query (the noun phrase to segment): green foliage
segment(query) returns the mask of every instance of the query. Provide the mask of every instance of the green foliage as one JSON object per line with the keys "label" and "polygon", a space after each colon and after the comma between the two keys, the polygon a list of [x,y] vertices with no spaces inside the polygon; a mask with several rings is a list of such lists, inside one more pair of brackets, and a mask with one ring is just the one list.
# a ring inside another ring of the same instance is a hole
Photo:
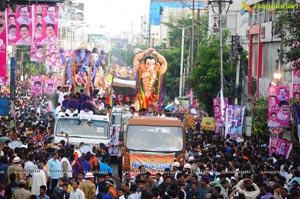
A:
{"label": "green foliage", "polygon": [[[112,64],[119,64],[121,66],[132,66],[133,64],[133,60],[135,55],[134,54],[133,49],[125,49],[115,48],[111,50],[111,55],[113,55],[115,57],[113,61],[114,63]],[[108,63],[107,61],[106,63]]]}
{"label": "green foliage", "polygon": [[255,135],[269,135],[268,126],[268,99],[266,98],[256,98],[252,100],[251,106],[250,108],[252,112],[251,117],[252,115],[252,133]]}
{"label": "green foliage", "polygon": [[179,90],[180,70],[180,59],[181,51],[180,47],[175,49],[169,50],[163,50],[160,52],[166,59],[168,63],[168,69],[166,73],[164,74],[163,85],[163,94],[165,103],[167,103],[171,101],[176,97],[179,95]]}
{"label": "green foliage", "polygon": [[[188,54],[189,54],[190,38],[192,30],[192,22],[191,18],[183,18],[179,19],[171,18],[169,23],[164,23],[169,29],[169,38],[171,49],[159,49],[160,53],[165,57],[168,63],[168,70],[164,76],[163,85],[163,94],[165,103],[169,102],[179,95],[180,74],[181,52],[182,29],[179,28],[185,27],[184,60],[184,67],[186,67]],[[196,44],[199,43],[205,43],[207,34],[208,20],[208,15],[202,15],[199,22],[201,23],[200,29],[195,23],[195,53],[198,47]],[[166,46],[160,46],[164,48]]]}
{"label": "green foliage", "polygon": [[[18,46],[16,56],[17,61],[21,64],[16,67],[20,69],[23,65],[23,73],[30,77],[32,75],[44,75],[46,74],[46,70],[44,62],[40,63],[41,62],[31,62],[30,59],[30,46]],[[22,53],[23,55],[23,61],[22,58]]]}
{"label": "green foliage", "polygon": [[9,7],[14,11],[15,11],[17,3],[17,1],[15,0],[1,0],[1,1],[3,8],[5,8]]}
{"label": "green foliage", "polygon": [[[293,43],[298,41],[299,43],[300,41],[300,12],[297,8],[297,10],[293,10],[289,9],[290,10],[284,10],[279,13],[281,13],[276,22],[276,27],[278,28],[279,32],[281,38],[283,43],[287,50],[284,54],[287,63],[288,62],[292,62],[300,57],[300,48],[298,47],[293,47]],[[288,4],[297,4],[296,0],[290,0]],[[300,64],[295,64],[297,65],[292,65],[300,69]],[[290,72],[290,70],[286,70],[286,72]]]}
{"label": "green foliage", "polygon": [[[212,104],[212,99],[218,96],[220,89],[220,70],[219,47],[219,35],[210,35],[205,42],[202,43],[198,48],[197,58],[199,63],[193,67],[192,73],[188,78],[187,83],[189,87],[193,89],[194,94],[207,112],[212,115],[213,111]],[[233,100],[235,87],[236,67],[231,64],[230,57],[230,49],[225,42],[229,36],[229,31],[223,31],[223,59],[224,93],[224,97],[229,97],[229,104]],[[244,63],[245,55],[244,53],[242,57],[241,63]],[[245,67],[242,64],[241,67]],[[240,94],[243,92],[239,92],[239,96]]]}

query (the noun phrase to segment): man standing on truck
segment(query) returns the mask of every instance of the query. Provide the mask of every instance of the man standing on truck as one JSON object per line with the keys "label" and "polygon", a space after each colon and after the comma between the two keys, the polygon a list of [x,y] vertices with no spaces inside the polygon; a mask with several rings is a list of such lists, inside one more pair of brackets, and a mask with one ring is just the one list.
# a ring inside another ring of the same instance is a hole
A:
{"label": "man standing on truck", "polygon": [[94,106],[93,106],[91,98],[87,97],[85,102],[81,105],[81,110],[79,116],[79,120],[77,125],[80,125],[82,121],[83,116],[88,116],[87,123],[90,127],[92,123],[91,118],[92,120],[92,118]]}
{"label": "man standing on truck", "polygon": [[78,111],[80,106],[78,100],[75,95],[73,95],[71,100],[69,101],[65,115],[68,116],[76,116],[78,115]]}

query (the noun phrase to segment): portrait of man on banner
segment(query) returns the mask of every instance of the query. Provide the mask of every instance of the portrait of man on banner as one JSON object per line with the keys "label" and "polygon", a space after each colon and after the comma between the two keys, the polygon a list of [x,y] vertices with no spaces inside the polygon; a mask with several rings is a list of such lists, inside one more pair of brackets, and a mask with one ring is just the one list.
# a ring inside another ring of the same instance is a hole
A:
{"label": "portrait of man on banner", "polygon": [[292,73],[292,82],[300,82],[300,69],[298,69],[295,67],[294,66]]}
{"label": "portrait of man on banner", "polygon": [[270,86],[268,89],[268,127],[273,127],[271,128],[278,127],[289,127],[290,116],[289,97],[289,87],[287,86]]}
{"label": "portrait of man on banner", "polygon": [[0,11],[0,81],[1,79],[4,84],[6,80],[6,46],[7,48],[6,41],[6,30],[5,17],[6,19],[5,10],[3,9],[1,10]]}
{"label": "portrait of man on banner", "polygon": [[45,81],[45,85],[44,92],[47,94],[53,94],[54,92],[54,79],[48,78],[46,78]]}
{"label": "portrait of man on banner", "polygon": [[8,34],[8,45],[31,45],[32,41],[33,22],[32,17],[32,6],[28,5],[17,5],[16,10],[14,13],[11,9],[7,9],[7,16],[10,16],[9,20],[7,20]]}
{"label": "portrait of man on banner", "polygon": [[30,48],[30,61],[37,62],[43,62],[44,60],[44,49],[42,45],[36,44],[32,44]]}
{"label": "portrait of man on banner", "polygon": [[225,131],[225,138],[233,139],[239,141],[237,142],[243,141],[243,136],[242,127],[244,116],[244,114],[245,108],[239,105],[228,105],[226,111],[226,120]]}
{"label": "portrait of man on banner", "polygon": [[[221,99],[219,98],[215,98],[213,99],[214,113],[214,118],[215,126],[218,127],[224,127],[225,123],[224,125],[224,117],[222,116],[221,103]],[[228,104],[228,98],[224,98],[225,104],[225,108]]]}
{"label": "portrait of man on banner", "polygon": [[275,156],[277,153],[277,148],[276,150],[277,144],[277,143],[281,142],[278,140],[280,139],[276,137],[272,137],[271,135],[269,142],[269,156]]}
{"label": "portrait of man on banner", "polygon": [[58,24],[59,6],[50,5],[46,5],[42,4],[44,5],[35,5],[35,25],[34,23],[35,29],[34,38],[34,42],[36,42],[43,45],[56,45],[58,42]]}
{"label": "portrait of man on banner", "polygon": [[292,83],[293,87],[293,97],[296,101],[297,99],[298,105],[300,102],[300,82],[294,82]]}
{"label": "portrait of man on banner", "polygon": [[287,159],[291,150],[292,145],[291,142],[288,141],[283,139],[279,139],[279,141],[277,141],[276,153],[278,156],[282,156],[286,159]]}
{"label": "portrait of man on banner", "polygon": [[31,76],[31,96],[41,96],[42,94],[42,80],[43,80],[41,75],[39,76]]}

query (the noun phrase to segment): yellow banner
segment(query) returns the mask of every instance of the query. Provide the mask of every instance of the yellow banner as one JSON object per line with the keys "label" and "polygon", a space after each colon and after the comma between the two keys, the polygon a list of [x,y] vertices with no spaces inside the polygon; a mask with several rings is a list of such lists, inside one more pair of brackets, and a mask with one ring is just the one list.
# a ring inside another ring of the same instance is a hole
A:
{"label": "yellow banner", "polygon": [[141,165],[144,165],[146,170],[150,172],[160,172],[167,168],[171,168],[172,164],[174,163],[174,159],[175,155],[173,154],[169,155],[171,154],[166,155],[165,153],[164,155],[158,154],[143,154],[131,153],[130,156],[130,162],[131,170],[134,171],[139,169],[137,168]]}
{"label": "yellow banner", "polygon": [[215,129],[214,118],[212,117],[202,117],[201,128],[205,130],[213,130]]}

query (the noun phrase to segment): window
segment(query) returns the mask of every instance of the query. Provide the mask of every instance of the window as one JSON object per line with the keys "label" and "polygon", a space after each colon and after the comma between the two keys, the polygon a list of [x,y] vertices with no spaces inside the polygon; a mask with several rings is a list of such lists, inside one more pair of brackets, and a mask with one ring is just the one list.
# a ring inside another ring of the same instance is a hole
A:
{"label": "window", "polygon": [[148,151],[154,151],[159,152],[166,151],[164,152],[173,151],[181,151],[183,148],[183,133],[181,127],[159,126],[147,126],[133,125],[129,125],[127,133],[127,148],[131,150]]}

